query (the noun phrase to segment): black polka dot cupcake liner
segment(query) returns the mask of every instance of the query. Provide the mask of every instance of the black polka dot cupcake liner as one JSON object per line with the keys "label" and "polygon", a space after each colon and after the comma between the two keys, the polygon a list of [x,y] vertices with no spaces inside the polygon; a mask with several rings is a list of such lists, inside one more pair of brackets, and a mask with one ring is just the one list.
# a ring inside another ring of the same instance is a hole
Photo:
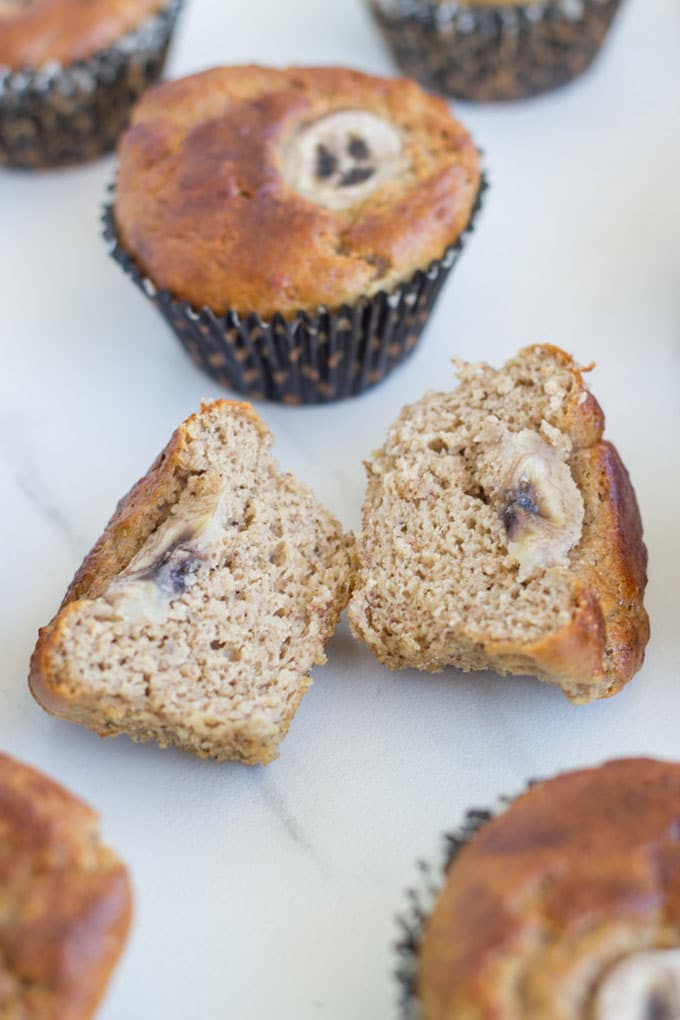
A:
{"label": "black polka dot cupcake liner", "polygon": [[140,95],[160,78],[174,29],[183,0],[171,0],[164,8],[147,18],[136,28],[122,37],[113,46],[86,59],[64,66],[54,63],[37,70],[30,69],[15,71],[0,66],[0,165],[22,168],[43,168],[82,163],[112,150],[128,123],[132,107]]}
{"label": "black polka dot cupcake liner", "polygon": [[[406,890],[407,905],[397,917],[399,936],[394,948],[397,955],[395,974],[398,986],[398,1020],[423,1020],[418,991],[420,949],[426,923],[443,888],[448,872],[463,849],[486,824],[509,807],[518,795],[499,797],[493,808],[474,808],[467,811],[460,827],[442,837],[440,853],[434,864],[422,859],[417,862],[418,873],[416,882]],[[540,780],[531,780],[522,792],[523,794]]]}
{"label": "black polka dot cupcake liner", "polygon": [[444,0],[369,0],[369,6],[401,69],[430,89],[453,97],[477,101],[514,100],[534,96],[566,84],[587,70],[599,51],[622,0],[537,0],[533,2],[494,6],[484,6]]}
{"label": "black polka dot cupcake liner", "polygon": [[389,293],[382,292],[333,311],[321,307],[315,314],[298,313],[290,320],[277,313],[268,322],[253,314],[241,318],[234,310],[218,316],[209,308],[196,309],[154,285],[118,242],[112,203],[105,206],[103,216],[104,236],[112,256],[164,317],[195,364],[222,385],[254,401],[267,400],[291,405],[327,403],[358,395],[381,382],[413,352],[443,286],[473,229],[487,186],[485,179],[479,190],[470,222],[455,243],[440,258]]}

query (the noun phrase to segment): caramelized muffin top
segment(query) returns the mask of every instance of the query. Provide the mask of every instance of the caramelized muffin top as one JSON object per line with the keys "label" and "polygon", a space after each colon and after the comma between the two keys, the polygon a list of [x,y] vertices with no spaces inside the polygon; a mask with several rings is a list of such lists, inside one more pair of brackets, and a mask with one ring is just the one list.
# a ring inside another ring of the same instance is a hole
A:
{"label": "caramelized muffin top", "polygon": [[115,853],[100,841],[98,815],[61,786],[33,768],[0,753],[0,993],[0,1015],[7,1020],[85,1020],[93,1016],[126,939],[131,917],[131,888],[127,870]]}
{"label": "caramelized muffin top", "polygon": [[139,102],[121,146],[115,218],[121,244],[155,284],[195,307],[207,306],[219,315],[230,309],[268,319],[277,312],[291,318],[299,309],[312,312],[321,306],[334,308],[396,285],[441,256],[468,225],[480,185],[479,156],[466,129],[451,117],[445,101],[432,97],[411,81],[382,79],[341,68],[292,68],[285,70],[250,66],[216,69],[151,89]]}
{"label": "caramelized muffin top", "polygon": [[67,65],[90,56],[113,45],[118,39],[135,28],[147,17],[165,6],[168,0],[0,0],[0,65],[16,70],[41,67],[52,62]]}
{"label": "caramelized muffin top", "polygon": [[674,1020],[680,1012],[680,765],[646,759],[613,761],[599,768],[573,772],[533,787],[499,816],[482,827],[452,863],[444,889],[426,926],[421,950],[419,991],[425,1020],[456,1020],[469,1017],[502,1020]]}

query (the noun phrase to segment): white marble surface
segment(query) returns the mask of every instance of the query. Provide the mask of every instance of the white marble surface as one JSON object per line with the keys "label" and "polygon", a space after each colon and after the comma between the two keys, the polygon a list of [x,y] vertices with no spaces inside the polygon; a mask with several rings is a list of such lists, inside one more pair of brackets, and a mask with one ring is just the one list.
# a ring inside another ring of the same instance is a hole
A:
{"label": "white marble surface", "polygon": [[[638,490],[650,555],[648,603],[654,633],[644,668],[628,689],[610,702],[577,709],[538,681],[491,676],[389,674],[341,627],[274,765],[261,769],[217,765],[121,739],[109,742],[43,714],[26,691],[26,669],[38,627],[51,617],[71,576],[123,492],[144,471],[178,421],[220,390],[189,363],[161,320],[107,257],[99,236],[98,208],[114,162],[40,176],[0,171],[0,339],[0,511],[3,563],[0,747],[48,771],[102,810],[107,837],[131,865],[136,891],[136,918],[132,938],[100,1016],[104,1020],[141,1017],[218,1020],[389,1018],[395,1015],[391,949],[395,915],[418,856],[434,854],[439,833],[457,822],[463,809],[519,788],[526,778],[631,752],[677,757],[680,750],[680,535],[678,530],[680,389],[680,8],[675,0],[627,0],[601,61],[587,79],[555,95],[506,108],[458,106],[485,151],[493,186],[475,235],[442,298],[424,341],[411,361],[378,390],[359,400],[321,409],[259,408],[276,435],[280,462],[306,479],[349,528],[358,524],[363,485],[361,463],[404,403],[449,382],[451,353],[498,362],[529,341],[553,341],[598,366],[590,379]],[[307,0],[190,0],[169,68],[176,75],[221,62],[338,62],[384,73],[392,66],[358,0],[324,3]]]}

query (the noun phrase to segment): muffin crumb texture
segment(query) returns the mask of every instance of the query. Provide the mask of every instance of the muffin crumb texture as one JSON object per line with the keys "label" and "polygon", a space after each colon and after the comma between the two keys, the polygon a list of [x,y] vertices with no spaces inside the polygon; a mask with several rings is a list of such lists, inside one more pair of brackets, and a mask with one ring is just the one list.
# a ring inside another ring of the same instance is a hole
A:
{"label": "muffin crumb texture", "polygon": [[103,735],[126,733],[134,739],[172,743],[205,757],[260,763],[271,761],[310,682],[311,666],[325,662],[324,647],[350,594],[350,547],[339,526],[302,483],[279,471],[270,455],[271,435],[249,406],[218,400],[182,425],[152,471],[136,486],[81,569],[58,617],[42,635],[33,661],[32,688],[39,702],[56,714],[85,724]]}
{"label": "muffin crumb texture", "polygon": [[358,574],[349,612],[352,628],[389,667],[439,671],[450,664],[464,670],[491,669],[501,673],[528,673],[561,686],[571,700],[585,701],[615,693],[640,667],[649,627],[642,603],[646,564],[638,509],[628,476],[613,446],[602,440],[603,416],[573,360],[555,347],[538,346],[526,349],[500,369],[458,362],[459,387],[450,393],[431,393],[404,411],[389,432],[386,443],[367,465],[368,487],[357,550]]}
{"label": "muffin crumb texture", "polygon": [[126,869],[113,852],[100,842],[98,816],[64,789],[35,770],[0,753],[0,864],[3,876],[0,899],[0,1014],[8,1020],[88,1020],[93,1017],[127,936],[131,910],[131,891]]}

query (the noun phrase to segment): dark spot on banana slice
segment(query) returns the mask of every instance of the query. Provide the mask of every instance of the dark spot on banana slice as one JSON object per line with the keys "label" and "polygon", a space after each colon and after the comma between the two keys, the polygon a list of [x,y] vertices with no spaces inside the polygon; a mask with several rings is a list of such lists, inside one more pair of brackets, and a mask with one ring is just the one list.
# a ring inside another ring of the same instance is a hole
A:
{"label": "dark spot on banana slice", "polygon": [[366,160],[370,157],[370,150],[366,142],[361,138],[357,136],[352,136],[347,147],[347,152],[357,161]]}
{"label": "dark spot on banana slice", "polygon": [[374,175],[375,171],[374,167],[362,167],[356,166],[342,176],[339,183],[339,187],[347,187],[359,184],[364,182]]}
{"label": "dark spot on banana slice", "polygon": [[522,484],[518,491],[508,493],[505,500],[506,506],[501,515],[507,534],[511,541],[515,538],[522,516],[527,515],[538,516],[540,512],[532,487],[528,484]]}
{"label": "dark spot on banana slice", "polygon": [[647,1001],[645,1009],[644,1020],[676,1020],[678,1014],[676,1010],[661,990],[653,989]]}
{"label": "dark spot on banana slice", "polygon": [[191,532],[187,532],[163,552],[159,559],[144,571],[136,576],[136,580],[154,582],[165,595],[172,597],[183,593],[186,589],[187,578],[193,574],[198,567],[200,557],[185,545],[193,536]]}
{"label": "dark spot on banana slice", "polygon": [[338,160],[329,150],[326,146],[319,144],[316,151],[316,168],[315,172],[318,179],[323,180],[329,178],[336,172],[338,165]]}

